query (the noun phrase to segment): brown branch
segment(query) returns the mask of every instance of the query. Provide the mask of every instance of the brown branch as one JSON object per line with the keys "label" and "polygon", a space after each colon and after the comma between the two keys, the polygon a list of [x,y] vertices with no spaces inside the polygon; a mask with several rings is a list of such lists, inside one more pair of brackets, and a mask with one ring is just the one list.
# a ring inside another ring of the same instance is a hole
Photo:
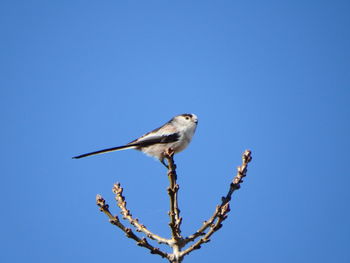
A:
{"label": "brown branch", "polygon": [[[178,194],[179,186],[177,182],[176,166],[173,159],[174,152],[171,148],[164,153],[168,163],[168,176],[170,184],[168,188],[168,192],[170,199],[170,209],[169,213],[170,221],[169,225],[171,229],[172,239],[165,239],[151,232],[135,218],[133,218],[131,213],[127,208],[125,198],[123,195],[123,189],[118,182],[113,186],[113,191],[116,195],[116,199],[124,219],[126,219],[135,227],[137,232],[143,232],[149,238],[168,245],[173,249],[173,253],[169,254],[162,251],[158,248],[153,247],[145,238],[139,238],[131,229],[126,227],[122,224],[117,216],[114,216],[110,213],[108,204],[105,204],[105,200],[99,195],[95,199],[101,211],[105,213],[109,218],[111,223],[117,226],[125,233],[127,237],[135,240],[139,246],[149,249],[152,254],[157,254],[167,259],[172,263],[178,263],[182,262],[183,258],[194,250],[199,249],[202,244],[209,242],[212,235],[222,227],[222,223],[227,217],[230,210],[229,203],[234,191],[239,189],[243,179],[246,175],[248,164],[252,159],[250,150],[245,151],[242,158],[242,165],[237,168],[237,174],[232,181],[228,192],[226,196],[222,197],[221,204],[217,206],[213,215],[193,234],[184,239],[181,235],[180,227],[182,220],[178,206]],[[195,244],[182,251],[182,249],[187,243],[197,240]]]}
{"label": "brown branch", "polygon": [[230,210],[229,205],[229,203],[226,203],[225,205],[221,207],[221,208],[217,214],[216,218],[216,222],[210,225],[210,230],[206,233],[202,232],[204,236],[200,239],[193,245],[188,248],[181,253],[182,258],[183,257],[193,251],[193,250],[200,249],[202,244],[207,243],[210,241],[210,237],[217,231],[222,227],[222,222],[227,218],[227,214]]}
{"label": "brown branch", "polygon": [[122,214],[124,219],[127,219],[130,223],[130,224],[134,226],[138,232],[142,232],[149,238],[157,241],[158,243],[163,244],[168,244],[170,240],[161,237],[153,233],[149,230],[146,227],[146,226],[140,223],[139,222],[137,218],[133,218],[131,213],[130,210],[128,210],[126,206],[126,202],[125,198],[122,193],[123,193],[123,189],[120,185],[120,183],[115,183],[112,191],[116,194],[115,198],[117,202],[117,204],[121,210],[121,214]]}
{"label": "brown branch", "polygon": [[[210,236],[216,232],[216,231],[222,227],[222,223],[227,217],[227,213],[230,211],[229,204],[232,195],[234,191],[239,189],[240,185],[243,181],[243,179],[246,175],[248,164],[252,159],[250,150],[246,150],[243,154],[242,159],[242,165],[237,168],[237,174],[231,183],[229,190],[226,196],[222,198],[221,204],[217,206],[215,211],[212,217],[207,221],[205,221],[200,229],[190,236],[184,239],[185,244],[195,240],[198,236],[204,236],[194,244],[182,252],[181,255],[184,256],[188,254],[195,249],[199,249],[202,244],[210,241]],[[205,232],[210,226],[210,230],[206,233]]]}
{"label": "brown branch", "polygon": [[109,209],[109,205],[105,203],[105,201],[101,195],[97,195],[96,198],[96,202],[99,207],[100,207],[100,211],[104,212],[108,217],[111,224],[115,225],[119,228],[125,233],[127,237],[132,239],[136,241],[137,245],[147,248],[149,250],[151,254],[155,254],[159,255],[164,258],[170,259],[171,258],[169,254],[160,250],[159,248],[156,248],[149,244],[145,238],[140,238],[136,235],[134,233],[131,229],[126,227],[122,224],[117,216],[113,216],[110,212]]}
{"label": "brown branch", "polygon": [[176,167],[176,166],[173,159],[174,152],[172,149],[168,149],[165,153],[165,158],[167,159],[168,165],[168,176],[170,185],[167,190],[168,190],[168,194],[170,198],[170,209],[169,213],[170,221],[169,225],[171,229],[172,234],[172,238],[177,241],[182,241],[180,226],[181,226],[182,219],[180,216],[180,211],[178,207],[178,194],[179,186],[176,181],[177,180]]}

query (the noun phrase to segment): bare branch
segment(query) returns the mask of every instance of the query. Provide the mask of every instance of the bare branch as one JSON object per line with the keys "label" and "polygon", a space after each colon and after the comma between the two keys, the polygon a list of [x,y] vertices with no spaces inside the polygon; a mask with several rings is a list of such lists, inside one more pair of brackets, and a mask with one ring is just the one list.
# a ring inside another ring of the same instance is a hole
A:
{"label": "bare branch", "polygon": [[[242,165],[237,168],[237,173],[232,181],[228,192],[226,196],[222,197],[221,204],[217,206],[212,216],[193,234],[185,238],[182,237],[180,228],[182,220],[180,216],[180,210],[178,206],[178,194],[179,186],[177,182],[176,166],[173,159],[174,151],[169,148],[164,154],[168,164],[168,176],[170,185],[167,190],[170,200],[170,209],[169,213],[170,221],[169,225],[171,229],[172,239],[167,239],[163,238],[149,231],[143,224],[139,223],[138,218],[133,218],[131,213],[127,208],[125,198],[123,195],[123,189],[118,182],[113,186],[113,191],[116,195],[115,198],[123,216],[123,219],[127,219],[136,229],[136,231],[144,233],[148,238],[155,240],[159,243],[166,244],[172,248],[173,253],[169,254],[164,252],[148,243],[147,239],[138,237],[131,229],[126,227],[122,224],[117,216],[114,216],[110,213],[108,204],[106,204],[104,199],[99,195],[95,199],[101,211],[105,213],[109,218],[110,222],[118,227],[125,233],[127,237],[136,241],[138,245],[149,249],[152,254],[157,254],[167,259],[172,263],[180,263],[186,255],[197,249],[201,248],[201,245],[210,241],[211,236],[222,227],[222,223],[227,217],[230,210],[229,203],[231,199],[233,192],[239,189],[243,179],[246,175],[248,164],[252,159],[250,150],[246,150],[242,157]],[[184,250],[185,245],[193,241],[197,241],[195,243]]]}
{"label": "bare branch", "polygon": [[127,219],[130,223],[131,225],[135,226],[137,232],[142,232],[149,238],[157,241],[158,243],[162,244],[168,244],[170,240],[161,237],[153,233],[149,230],[146,227],[146,226],[140,223],[139,222],[137,218],[133,218],[131,212],[127,209],[126,205],[127,203],[124,196],[122,195],[123,191],[123,189],[120,185],[120,183],[116,183],[113,188],[112,191],[116,194],[115,198],[120,209],[124,219]]}
{"label": "bare branch", "polygon": [[180,226],[181,226],[182,219],[180,216],[180,211],[178,207],[178,195],[179,186],[176,181],[177,180],[176,167],[176,166],[173,159],[174,152],[172,149],[168,149],[165,153],[165,158],[167,159],[168,165],[168,176],[170,185],[168,188],[168,194],[170,198],[170,209],[169,213],[170,221],[169,225],[171,229],[173,239],[178,241],[182,241]]}
{"label": "bare branch", "polygon": [[[217,206],[215,211],[213,215],[209,220],[204,222],[201,228],[195,232],[195,233],[184,239],[185,244],[195,240],[198,236],[204,236],[193,245],[188,248],[182,252],[183,256],[188,254],[192,251],[200,248],[201,244],[206,243],[210,241],[209,239],[212,234],[222,227],[222,223],[227,217],[227,213],[230,211],[229,204],[232,195],[234,191],[239,189],[240,185],[243,181],[243,179],[246,175],[248,164],[252,159],[250,150],[246,150],[243,154],[242,159],[242,165],[237,168],[237,174],[231,183],[229,190],[226,196],[222,198],[221,204]],[[206,233],[205,232],[210,226],[210,230]]]}
{"label": "bare branch", "polygon": [[109,218],[110,223],[116,226],[122,230],[126,235],[127,237],[132,239],[136,241],[137,245],[147,248],[150,252],[151,254],[155,254],[159,255],[164,258],[171,258],[169,254],[160,250],[159,248],[156,248],[149,244],[145,238],[140,238],[134,234],[132,230],[131,229],[126,227],[122,224],[117,216],[113,216],[110,212],[109,209],[109,205],[105,203],[105,201],[101,195],[97,195],[96,198],[96,202],[99,207],[100,207],[100,211],[104,212]]}

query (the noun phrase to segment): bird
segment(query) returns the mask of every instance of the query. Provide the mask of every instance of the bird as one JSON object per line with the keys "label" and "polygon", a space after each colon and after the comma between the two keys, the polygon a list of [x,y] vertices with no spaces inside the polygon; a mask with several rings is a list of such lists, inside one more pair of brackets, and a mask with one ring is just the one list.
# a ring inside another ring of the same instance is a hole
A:
{"label": "bird", "polygon": [[163,165],[167,167],[166,163],[164,162],[165,156],[165,151],[170,148],[175,153],[181,152],[189,145],[196,130],[198,119],[196,115],[187,113],[185,114],[177,115],[163,125],[122,146],[113,147],[79,155],[72,158],[75,159],[79,159],[85,157],[106,153],[111,152],[129,149],[135,149],[159,160]]}

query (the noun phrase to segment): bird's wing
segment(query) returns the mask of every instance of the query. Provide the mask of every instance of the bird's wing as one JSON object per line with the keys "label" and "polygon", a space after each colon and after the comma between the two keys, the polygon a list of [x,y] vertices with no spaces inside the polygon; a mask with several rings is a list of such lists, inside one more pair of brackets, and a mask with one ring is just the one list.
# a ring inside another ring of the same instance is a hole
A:
{"label": "bird's wing", "polygon": [[151,145],[158,144],[169,143],[178,141],[180,137],[179,133],[171,133],[173,134],[161,135],[154,135],[142,137],[134,141],[133,141],[126,145],[126,146],[130,146],[138,148],[146,147]]}

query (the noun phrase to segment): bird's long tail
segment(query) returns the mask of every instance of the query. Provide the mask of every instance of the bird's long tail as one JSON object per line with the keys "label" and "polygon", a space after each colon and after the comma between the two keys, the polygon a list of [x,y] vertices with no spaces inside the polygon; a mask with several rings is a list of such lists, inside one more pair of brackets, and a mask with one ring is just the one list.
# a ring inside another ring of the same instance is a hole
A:
{"label": "bird's long tail", "polygon": [[134,145],[123,145],[125,146],[121,146],[109,148],[101,150],[88,153],[80,155],[73,157],[73,159],[79,159],[81,158],[90,156],[95,155],[111,152],[116,151],[135,148],[138,146]]}

